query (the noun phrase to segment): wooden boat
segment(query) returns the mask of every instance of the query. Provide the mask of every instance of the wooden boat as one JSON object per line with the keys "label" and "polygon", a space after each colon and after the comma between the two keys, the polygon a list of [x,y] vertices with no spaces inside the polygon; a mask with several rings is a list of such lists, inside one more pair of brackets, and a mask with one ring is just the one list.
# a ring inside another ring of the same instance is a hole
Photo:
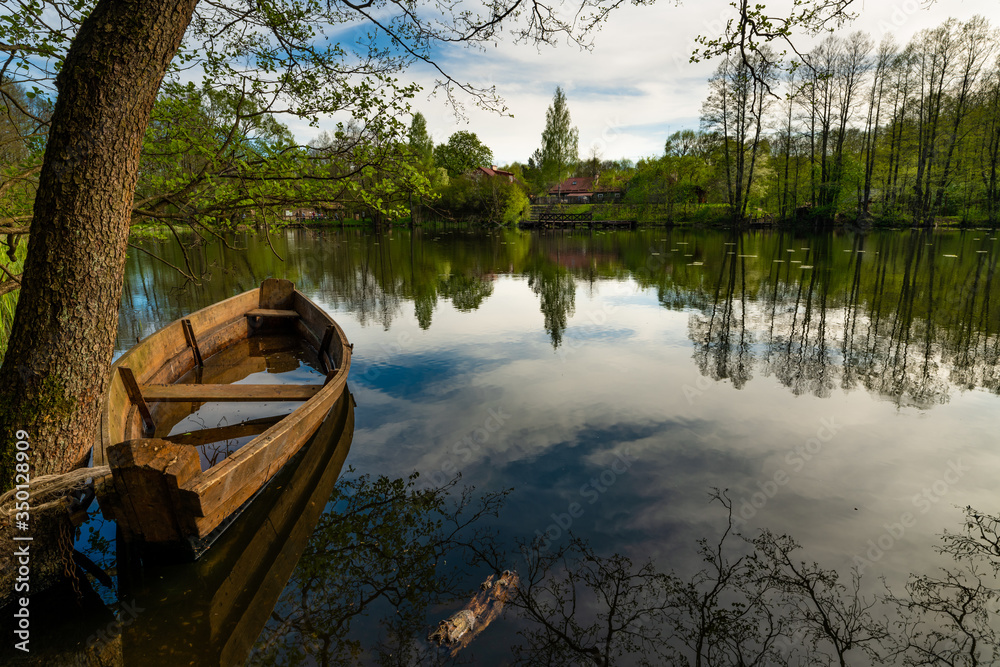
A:
{"label": "wooden boat", "polygon": [[[286,280],[267,279],[260,287],[210,306],[169,325],[146,338],[115,362],[109,389],[105,395],[99,435],[94,450],[94,466],[110,466],[110,473],[94,480],[101,511],[116,522],[126,540],[157,546],[156,552],[173,554],[179,551],[195,558],[216,538],[254,496],[312,436],[345,389],[352,349],[339,325]],[[324,384],[233,384],[239,377],[226,377],[226,363],[214,374],[226,383],[203,382],[215,355],[229,354],[267,334],[294,335],[305,343],[326,375]],[[302,401],[291,414],[173,436],[158,431],[157,422],[169,415],[172,405],[183,404],[186,412],[192,403]],[[201,457],[192,445],[257,434],[253,439],[221,461],[202,471]]]}

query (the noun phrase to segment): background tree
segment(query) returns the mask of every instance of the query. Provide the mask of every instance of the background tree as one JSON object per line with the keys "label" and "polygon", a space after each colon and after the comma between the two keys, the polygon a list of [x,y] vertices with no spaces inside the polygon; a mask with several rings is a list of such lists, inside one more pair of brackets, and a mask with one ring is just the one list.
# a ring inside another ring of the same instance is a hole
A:
{"label": "background tree", "polygon": [[523,220],[530,203],[519,182],[512,182],[503,176],[488,176],[484,174],[465,174],[450,180],[446,187],[440,189],[441,199],[435,206],[445,212],[453,219],[479,224],[500,225],[511,225]]}
{"label": "background tree", "polygon": [[547,190],[541,168],[542,162],[542,154],[541,149],[535,149],[523,169],[523,178],[531,194],[542,194]]}
{"label": "background tree", "polygon": [[433,163],[433,151],[434,147],[433,142],[427,131],[426,120],[422,113],[416,112],[413,116],[408,133],[408,142],[410,147],[418,157],[422,163]]}
{"label": "background tree", "polygon": [[300,168],[291,188],[324,205],[334,204],[346,209],[347,214],[358,213],[378,224],[386,216],[402,216],[414,203],[434,198],[431,190],[436,176],[436,170],[415,160],[409,148],[392,137],[384,137],[357,122],[351,122],[346,125],[340,125],[334,136],[324,133],[313,142],[309,163]]}
{"label": "background tree", "polygon": [[668,172],[675,185],[674,201],[685,205],[685,210],[691,205],[705,202],[707,198],[707,187],[712,168],[709,163],[712,142],[710,137],[704,133],[691,130],[682,130],[674,133],[666,140],[664,161]]}
{"label": "background tree", "polygon": [[481,142],[475,133],[464,131],[458,131],[450,136],[447,142],[434,147],[433,151],[435,163],[447,170],[449,176],[456,177],[480,167],[488,167],[492,165],[493,159],[493,152]]}
{"label": "background tree", "polygon": [[560,87],[556,88],[552,104],[546,112],[546,125],[542,135],[542,143],[539,166],[543,180],[548,184],[559,183],[573,174],[579,161],[579,131],[572,124],[565,94]]}
{"label": "background tree", "polygon": [[703,106],[702,121],[706,128],[718,133],[722,150],[726,192],[732,218],[736,223],[746,219],[758,158],[762,155],[761,142],[766,113],[773,100],[770,94],[770,86],[776,83],[776,72],[767,63],[767,54],[753,57],[753,63],[744,63],[728,57],[723,61],[710,81],[710,95]]}
{"label": "background tree", "polygon": [[600,175],[602,162],[602,154],[597,145],[591,147],[587,159],[579,162],[575,175],[581,177],[596,177]]}

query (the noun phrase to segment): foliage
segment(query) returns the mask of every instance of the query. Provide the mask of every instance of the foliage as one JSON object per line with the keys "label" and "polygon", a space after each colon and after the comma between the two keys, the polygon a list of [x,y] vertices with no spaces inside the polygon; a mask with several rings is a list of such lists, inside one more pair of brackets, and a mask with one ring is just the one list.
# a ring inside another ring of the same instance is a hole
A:
{"label": "foliage", "polygon": [[[18,292],[13,289],[0,295],[0,356],[6,351],[9,334],[16,310]],[[2,271],[8,276],[19,276],[23,269],[24,261],[27,251],[27,244],[26,240],[11,236],[8,242],[14,246],[9,246],[3,260]]]}
{"label": "foliage", "polygon": [[44,137],[40,131],[51,111],[46,101],[27,91],[25,86],[0,76],[0,165],[8,166],[23,165],[29,161],[39,159],[44,146]]}
{"label": "foliage", "polygon": [[[206,226],[237,223],[250,217],[264,223],[280,220],[282,210],[338,203],[369,217],[401,215],[404,200],[431,200],[425,181],[440,185],[443,179],[428,162],[429,141],[420,147],[420,179],[398,149],[405,130],[399,119],[405,117],[418,86],[401,80],[398,75],[416,62],[434,66],[439,76],[435,85],[460,113],[459,92],[491,111],[507,111],[496,91],[456,80],[433,60],[435,44],[490,44],[502,29],[526,42],[553,43],[563,37],[584,47],[615,5],[604,0],[581,0],[582,21],[566,21],[550,12],[524,14],[497,6],[473,10],[444,3],[397,5],[381,1],[371,5],[337,5],[318,0],[289,3],[245,3],[198,3],[192,16],[171,16],[171,20],[191,22],[180,50],[169,64],[150,135],[146,141],[134,222],[154,220],[188,224],[203,234]],[[0,44],[7,55],[0,87],[0,181],[0,219],[25,233],[57,88],[54,79],[97,0],[47,0],[28,4],[4,0],[4,20],[0,22]],[[332,157],[295,145],[287,131],[278,131],[283,116],[319,124],[320,118],[332,114],[344,119],[336,131],[353,136],[351,148]],[[198,73],[197,84],[186,84],[192,71]]]}
{"label": "foliage", "polygon": [[[1000,225],[1000,65],[996,59],[1000,38],[985,18],[978,16],[964,22],[952,20],[920,33],[905,47],[888,38],[876,47],[868,34],[831,35],[783,69],[767,42],[788,39],[792,25],[835,26],[845,2],[822,4],[798,3],[790,17],[769,19],[773,33],[754,23],[744,34],[732,32],[729,39],[702,42],[715,56],[729,52],[710,81],[710,93],[703,106],[702,129],[677,131],[665,141],[663,157],[642,159],[636,171],[618,169],[595,154],[577,166],[576,175],[600,174],[603,187],[615,179],[629,191],[627,202],[638,208],[641,220],[653,209],[660,220],[729,224],[762,220],[816,223],[922,225]],[[545,192],[544,151],[538,149],[523,170],[532,193]],[[734,3],[742,18],[764,17],[764,8]],[[706,208],[722,202],[729,205],[728,217]],[[726,30],[735,31],[742,23],[735,19]]]}
{"label": "foliage", "polygon": [[458,131],[450,136],[447,142],[434,147],[433,151],[435,163],[447,170],[449,176],[453,178],[463,175],[479,167],[490,167],[493,161],[493,152],[479,140],[475,133],[464,131]]}
{"label": "foliage", "polygon": [[541,149],[536,149],[528,159],[527,163],[523,168],[523,177],[530,194],[535,195],[544,194],[548,188],[541,169],[542,159],[542,154]]}
{"label": "foliage", "polygon": [[517,223],[526,216],[530,203],[525,193],[517,182],[511,182],[504,176],[466,175],[451,180],[447,187],[443,189],[439,206],[453,218],[495,225],[509,225]]}
{"label": "foliage", "polygon": [[717,133],[722,146],[725,190],[733,220],[738,223],[745,219],[753,188],[758,157],[762,152],[761,140],[765,124],[765,116],[771,104],[770,87],[776,81],[774,69],[768,65],[769,53],[765,50],[762,54],[745,62],[726,57],[710,80],[710,94],[702,108],[702,124],[710,130]]}
{"label": "foliage", "polygon": [[408,145],[422,164],[428,166],[433,166],[433,151],[434,147],[433,142],[427,131],[426,120],[422,113],[416,112],[413,116],[408,133]]}

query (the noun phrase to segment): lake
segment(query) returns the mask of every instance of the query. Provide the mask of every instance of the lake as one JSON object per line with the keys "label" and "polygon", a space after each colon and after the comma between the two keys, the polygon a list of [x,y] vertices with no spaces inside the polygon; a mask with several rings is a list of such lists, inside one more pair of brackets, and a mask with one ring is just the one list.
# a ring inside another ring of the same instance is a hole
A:
{"label": "lake", "polygon": [[[909,573],[927,573],[948,560],[933,550],[943,530],[960,530],[965,506],[994,511],[1000,462],[996,428],[1000,397],[1000,300],[994,292],[1000,247],[995,231],[733,232],[678,229],[542,232],[425,229],[373,232],[288,229],[265,240],[249,232],[230,237],[228,243],[191,243],[186,261],[173,239],[139,238],[141,248],[201,277],[196,286],[145,252],[130,253],[119,326],[119,353],[167,322],[274,277],[287,278],[338,321],[355,347],[349,385],[356,403],[352,438],[338,489],[300,553],[290,581],[261,617],[249,661],[258,664],[423,663],[449,657],[424,642],[429,629],[467,603],[495,565],[517,571],[524,584],[541,562],[558,575],[589,572],[581,553],[608,560],[616,553],[687,581],[704,566],[697,543],[717,544],[728,525],[726,507],[710,495],[714,489],[731,501],[733,528],[752,538],[763,529],[788,534],[803,546],[795,557],[839,572],[849,587],[851,567],[862,569],[861,593],[880,591],[882,577],[900,593]],[[457,657],[481,665],[509,665],[514,658],[568,649],[546,646],[558,624],[576,615],[584,626],[601,615],[599,595],[567,615],[569,599],[539,577],[537,613],[555,620],[547,626],[528,610],[511,611],[484,629]],[[408,498],[403,480],[416,471],[411,490],[426,491],[458,480],[441,506],[436,494]],[[130,651],[126,627],[125,664],[150,664],[150,650]],[[457,518],[451,505],[468,485],[474,488]],[[748,547],[730,534],[733,555]],[[645,649],[640,646],[620,663],[631,664]],[[490,510],[475,516],[484,495]]]}

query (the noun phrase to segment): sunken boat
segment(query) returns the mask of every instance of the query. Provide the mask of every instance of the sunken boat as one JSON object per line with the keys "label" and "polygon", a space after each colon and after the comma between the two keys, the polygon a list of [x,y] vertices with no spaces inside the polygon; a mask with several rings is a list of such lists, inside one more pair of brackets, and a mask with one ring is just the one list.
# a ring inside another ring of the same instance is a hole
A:
{"label": "sunken boat", "polygon": [[[338,324],[287,280],[268,279],[258,288],[222,301],[173,322],[144,339],[115,362],[103,406],[99,434],[94,449],[93,465],[111,470],[94,481],[101,512],[116,522],[122,538],[159,557],[197,559],[313,435],[344,392],[353,349]],[[314,370],[306,375],[315,381],[297,383],[249,383],[267,369],[267,347],[289,339]],[[202,408],[259,405],[284,414],[260,416],[258,408],[247,420],[231,414],[212,426],[193,428],[180,419]],[[205,446],[211,443],[237,443],[237,448],[205,455]]]}

